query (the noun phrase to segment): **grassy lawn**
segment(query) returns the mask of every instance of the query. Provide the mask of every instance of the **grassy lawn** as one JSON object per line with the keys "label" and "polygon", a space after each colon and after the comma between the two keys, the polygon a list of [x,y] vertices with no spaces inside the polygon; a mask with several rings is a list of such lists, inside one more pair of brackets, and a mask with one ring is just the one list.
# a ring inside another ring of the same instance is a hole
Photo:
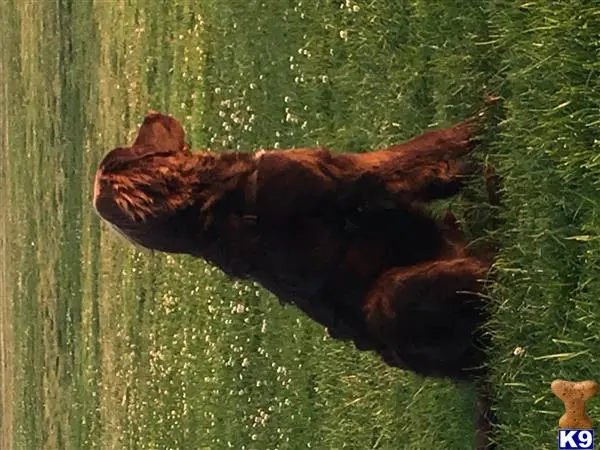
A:
{"label": "grassy lawn", "polygon": [[[562,404],[549,392],[552,379],[598,379],[600,356],[598,325],[600,317],[600,138],[600,6],[590,2],[565,2],[443,1],[281,1],[192,0],[66,1],[6,0],[0,3],[1,51],[0,70],[0,212],[0,364],[2,449],[342,449],[472,449],[472,390],[390,369],[373,356],[326,338],[324,330],[251,283],[231,282],[215,269],[190,258],[138,253],[101,226],[91,209],[91,184],[96,165],[105,152],[128,141],[149,107],[170,113],[182,121],[194,148],[254,150],[258,148],[325,145],[336,151],[364,151],[407,139],[431,126],[449,125],[475,112],[487,91],[504,96],[502,120],[479,156],[490,160],[505,180],[502,228],[496,232],[504,245],[495,269],[498,281],[491,294],[493,307],[491,363],[499,423],[495,437],[501,449],[554,449]],[[589,401],[588,415],[600,419],[600,401]]]}

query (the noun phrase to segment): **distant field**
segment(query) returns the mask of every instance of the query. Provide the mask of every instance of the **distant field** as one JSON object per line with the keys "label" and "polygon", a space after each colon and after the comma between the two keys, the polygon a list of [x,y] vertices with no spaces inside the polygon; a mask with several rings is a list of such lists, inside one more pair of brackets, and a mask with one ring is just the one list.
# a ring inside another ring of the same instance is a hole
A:
{"label": "distant field", "polygon": [[[363,151],[406,139],[432,126],[448,125],[475,112],[487,91],[503,95],[503,120],[483,151],[505,179],[504,224],[497,234],[504,246],[497,264],[498,283],[492,293],[494,346],[491,357],[500,423],[495,437],[503,450],[554,449],[562,406],[548,388],[553,378],[600,380],[600,138],[600,6],[592,2],[532,2],[452,1],[233,1],[62,1],[6,0],[0,3],[1,52],[0,73],[0,329],[1,450],[122,449],[467,449],[472,448],[472,390],[386,368],[378,359],[326,338],[324,330],[251,283],[232,282],[199,260],[136,252],[101,226],[91,209],[91,183],[97,163],[106,151],[129,140],[149,107],[171,113],[182,121],[195,148],[254,150],[260,147],[324,145],[339,151]],[[588,414],[600,421],[600,401],[591,400]]]}

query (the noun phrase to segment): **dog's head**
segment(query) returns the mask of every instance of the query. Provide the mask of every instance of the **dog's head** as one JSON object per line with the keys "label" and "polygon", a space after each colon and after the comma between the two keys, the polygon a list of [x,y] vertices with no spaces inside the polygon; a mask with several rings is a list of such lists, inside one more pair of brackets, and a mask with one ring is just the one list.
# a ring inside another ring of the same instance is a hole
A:
{"label": "dog's head", "polygon": [[182,176],[182,167],[188,165],[191,154],[189,146],[184,142],[185,133],[180,123],[174,118],[152,110],[147,113],[139,129],[134,143],[128,147],[118,147],[109,152],[100,163],[95,176],[93,204],[98,214],[114,229],[133,243],[148,246],[140,236],[146,221],[165,215],[181,206],[189,197],[186,192],[185,180]]}

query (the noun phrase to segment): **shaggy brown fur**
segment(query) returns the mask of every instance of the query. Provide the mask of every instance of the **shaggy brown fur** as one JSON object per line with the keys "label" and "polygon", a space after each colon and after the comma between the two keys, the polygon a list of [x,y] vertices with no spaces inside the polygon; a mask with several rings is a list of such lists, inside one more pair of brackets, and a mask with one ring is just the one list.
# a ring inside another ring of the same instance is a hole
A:
{"label": "shaggy brown fur", "polygon": [[[134,243],[157,251],[189,254],[207,260],[235,278],[256,280],[284,303],[292,303],[328,329],[332,337],[353,342],[358,349],[377,352],[387,364],[428,376],[446,377],[456,380],[473,380],[483,373],[485,338],[480,328],[486,319],[485,304],[480,294],[493,255],[478,256],[468,252],[465,239],[450,211],[439,221],[424,209],[427,202],[456,195],[474,166],[464,158],[473,148],[479,119],[469,119],[449,128],[430,131],[403,144],[368,153],[356,154],[332,153],[325,148],[249,153],[192,153],[184,141],[184,131],[176,119],[152,111],[145,117],[133,146],[113,149],[101,163],[95,177],[94,205],[99,215]],[[486,448],[488,429],[489,399],[485,392],[480,398],[478,448]],[[490,200],[497,204],[497,191],[490,189]]]}
{"label": "shaggy brown fur", "polygon": [[468,254],[463,236],[450,212],[439,222],[423,208],[425,202],[458,194],[469,166],[462,158],[471,151],[478,122],[473,118],[446,129],[430,131],[403,144],[368,153],[356,154],[333,153],[323,148],[251,153],[192,153],[184,142],[184,132],[176,119],[154,112],[146,115],[133,146],[114,149],[104,158],[96,174],[94,204],[98,214],[135,243],[152,250],[174,253],[185,253],[208,260],[233,277],[256,280],[283,302],[293,303],[312,318],[326,327],[333,338],[353,341],[358,349],[376,351],[388,364],[429,376],[449,377],[455,380],[470,379],[480,373],[482,335],[478,329],[485,319],[480,292],[490,261]]}

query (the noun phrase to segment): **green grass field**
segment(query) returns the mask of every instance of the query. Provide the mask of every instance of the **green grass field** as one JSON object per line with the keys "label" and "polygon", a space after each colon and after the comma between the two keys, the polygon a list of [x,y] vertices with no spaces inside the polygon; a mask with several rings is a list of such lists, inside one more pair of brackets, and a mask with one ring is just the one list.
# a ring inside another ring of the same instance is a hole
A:
{"label": "green grass field", "polygon": [[[325,145],[340,151],[363,151],[406,139],[432,126],[448,125],[475,112],[487,91],[503,95],[503,119],[483,151],[505,180],[504,224],[497,234],[504,245],[496,266],[497,284],[491,294],[493,310],[491,363],[499,420],[495,436],[501,450],[556,449],[556,428],[563,406],[549,391],[553,378],[600,380],[600,138],[600,3],[579,1],[510,2],[506,1],[297,1],[173,0],[56,1],[6,0],[0,3],[0,121],[2,128],[0,154],[0,362],[2,450],[143,449],[472,449],[472,390],[386,368],[377,358],[328,339],[323,329],[252,284],[232,282],[199,260],[138,252],[102,227],[91,209],[91,183],[98,161],[109,149],[129,141],[147,108],[155,108],[180,118],[195,148],[254,150],[258,148]],[[589,401],[588,415],[600,421],[600,399]]]}

